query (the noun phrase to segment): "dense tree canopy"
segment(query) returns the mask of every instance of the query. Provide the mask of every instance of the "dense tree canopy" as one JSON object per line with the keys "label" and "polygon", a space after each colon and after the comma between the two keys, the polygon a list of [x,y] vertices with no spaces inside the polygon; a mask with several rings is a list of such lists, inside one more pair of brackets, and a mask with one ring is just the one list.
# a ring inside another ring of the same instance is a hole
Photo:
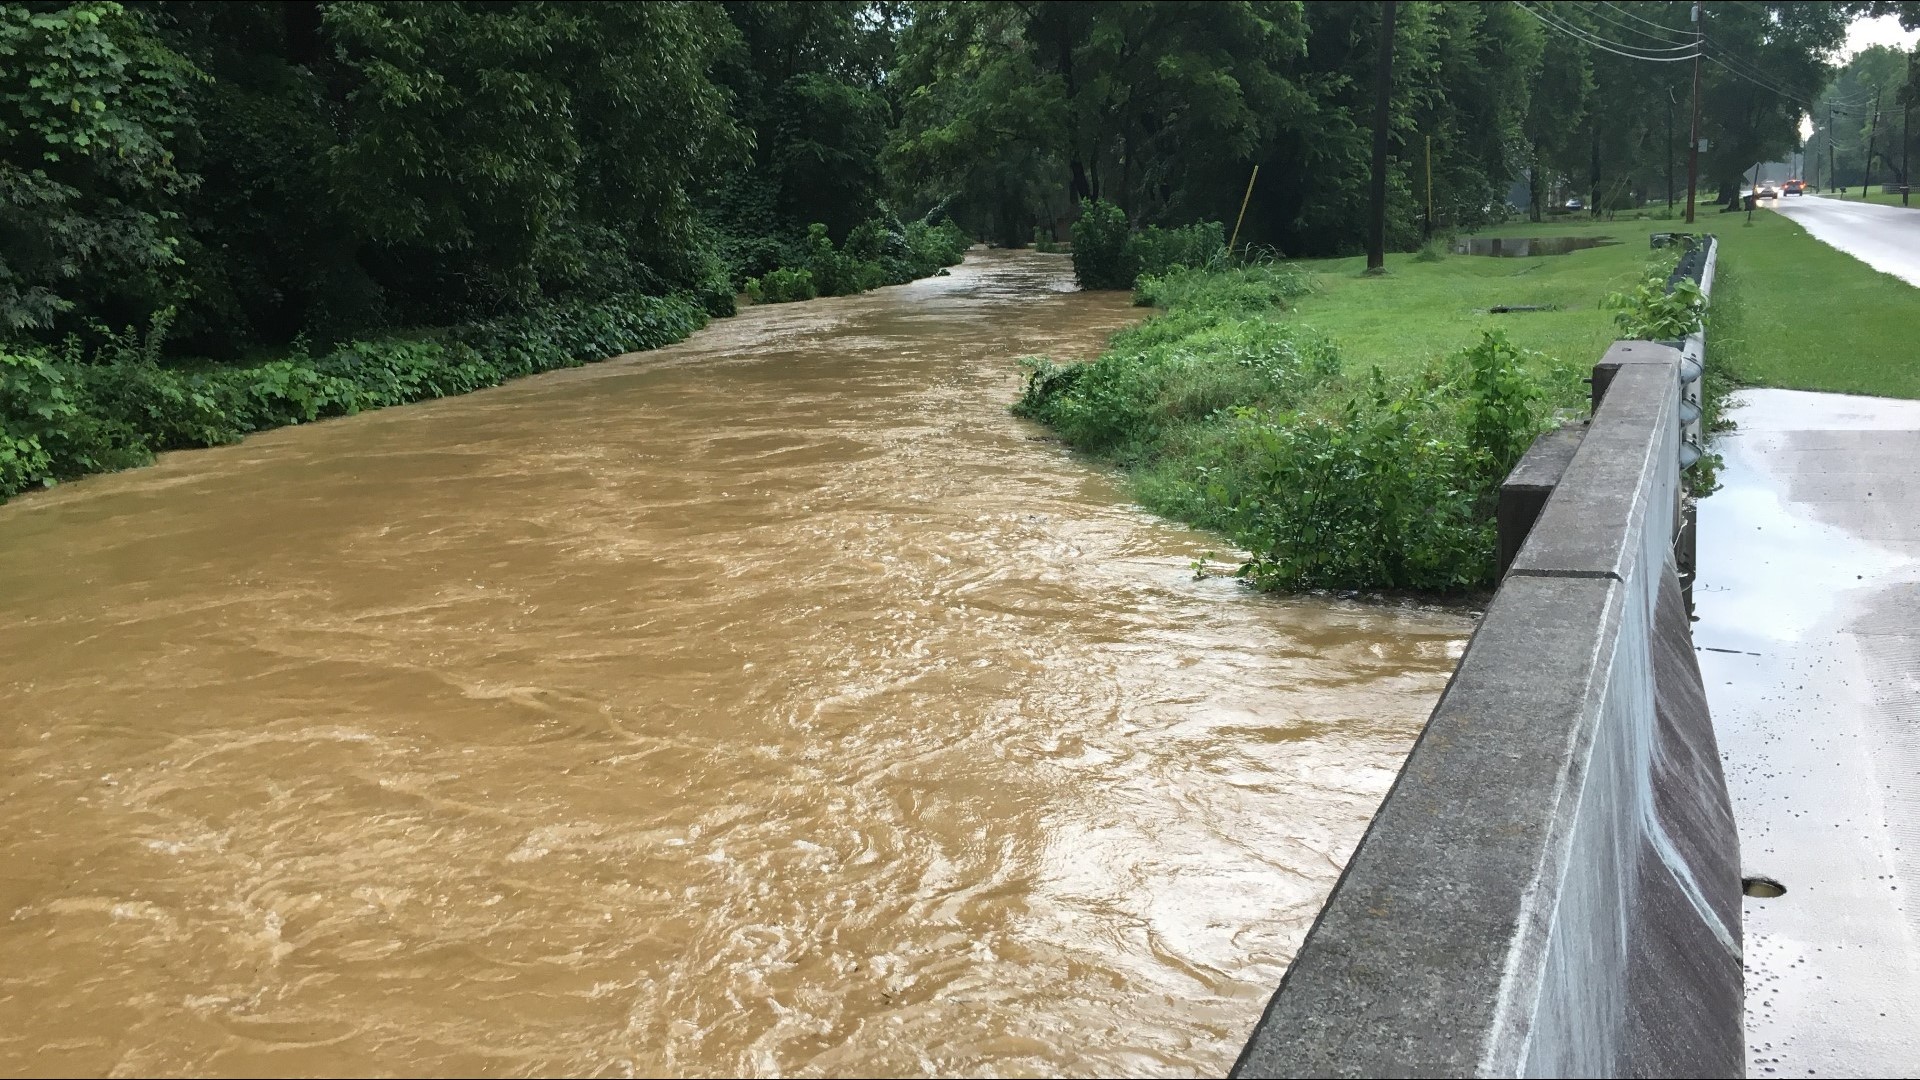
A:
{"label": "dense tree canopy", "polygon": [[[638,294],[700,296],[715,311],[749,278],[811,264],[834,276],[808,226],[821,224],[827,243],[900,251],[902,220],[950,214],[975,236],[1010,245],[1063,234],[1084,199],[1110,200],[1134,227],[1232,219],[1254,166],[1260,167],[1242,238],[1296,256],[1352,251],[1361,243],[1381,4],[1287,0],[967,0],[604,4],[579,1],[81,2],[0,3],[0,335],[43,344],[168,315],[167,353],[236,357],[289,342],[506,315],[546,303]],[[1603,208],[1665,198],[1670,171],[1683,181],[1695,35],[1689,5],[1542,0],[1404,0],[1394,23],[1388,233],[1394,246],[1505,215],[1511,201],[1554,210],[1571,195]],[[1754,161],[1787,155],[1810,111],[1844,175],[1861,172],[1874,90],[1890,126],[1910,83],[1908,55],[1870,49],[1835,79],[1830,61],[1850,16],[1878,10],[1920,19],[1912,3],[1705,2],[1702,189],[1725,195]]]}
{"label": "dense tree canopy", "polygon": [[1920,136],[1913,136],[1905,114],[1909,108],[1920,114],[1920,98],[1913,89],[1920,84],[1920,53],[1905,53],[1883,46],[1872,46],[1853,57],[1821,95],[1813,110],[1814,134],[1807,145],[1808,172],[1818,171],[1827,186],[1860,185],[1868,179],[1867,158],[1871,142],[1874,183],[1897,183],[1913,168],[1914,151],[1920,148]]}

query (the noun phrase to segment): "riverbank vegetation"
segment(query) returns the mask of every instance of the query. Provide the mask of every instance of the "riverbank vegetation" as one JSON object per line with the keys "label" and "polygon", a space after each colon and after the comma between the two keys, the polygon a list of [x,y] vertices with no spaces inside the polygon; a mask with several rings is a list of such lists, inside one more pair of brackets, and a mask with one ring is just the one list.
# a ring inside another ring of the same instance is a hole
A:
{"label": "riverbank vegetation", "polygon": [[1081,365],[1034,360],[1016,412],[1050,425],[1068,444],[1128,468],[1143,504],[1159,513],[1226,534],[1252,554],[1239,574],[1263,589],[1378,588],[1454,593],[1488,587],[1494,576],[1493,502],[1499,482],[1536,435],[1573,413],[1582,388],[1576,375],[1553,359],[1517,346],[1499,330],[1487,331],[1473,344],[1394,371],[1349,363],[1336,341],[1289,312],[1319,277],[1296,267],[1268,264],[1213,271],[1180,269],[1141,281],[1137,298],[1165,310],[1145,323],[1117,334],[1101,358]]}
{"label": "riverbank vegetation", "polygon": [[[1144,506],[1171,517],[1224,532],[1252,554],[1239,573],[1263,589],[1362,588],[1460,594],[1493,586],[1494,503],[1501,480],[1538,433],[1586,415],[1586,374],[1614,340],[1682,338],[1700,326],[1708,305],[1691,281],[1666,290],[1679,248],[1648,249],[1641,225],[1624,234],[1616,224],[1527,229],[1598,242],[1603,226],[1619,238],[1562,254],[1520,257],[1450,254],[1443,245],[1391,259],[1387,275],[1366,275],[1361,260],[1268,261],[1142,276],[1135,302],[1161,309],[1149,322],[1117,334],[1096,362],[1061,364],[1034,358],[1016,413],[1048,424],[1067,444],[1122,466]],[[1736,314],[1721,321],[1715,306],[1715,353],[1735,353]],[[1733,379],[1715,369],[1707,402],[1710,425]],[[1712,489],[1715,460],[1711,454],[1688,476],[1696,492]]]}

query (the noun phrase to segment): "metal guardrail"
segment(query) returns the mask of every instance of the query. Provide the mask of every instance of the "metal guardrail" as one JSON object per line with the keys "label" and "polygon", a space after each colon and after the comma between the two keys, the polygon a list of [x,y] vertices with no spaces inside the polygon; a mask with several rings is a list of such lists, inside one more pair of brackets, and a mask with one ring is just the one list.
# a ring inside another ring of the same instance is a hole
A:
{"label": "metal guardrail", "polygon": [[[1681,350],[1683,357],[1681,369],[1682,397],[1681,419],[1682,425],[1681,465],[1683,469],[1692,468],[1704,454],[1704,433],[1702,429],[1701,383],[1706,353],[1704,325],[1688,337],[1665,343]],[[1667,290],[1670,294],[1681,280],[1692,280],[1710,300],[1717,263],[1718,246],[1716,237],[1707,233],[1702,243],[1690,244],[1668,280]]]}
{"label": "metal guardrail", "polygon": [[[1662,342],[1680,351],[1680,419],[1679,464],[1683,472],[1696,466],[1706,452],[1706,435],[1703,424],[1703,380],[1706,356],[1706,329],[1704,324],[1687,338]],[[1713,234],[1706,234],[1696,242],[1689,236],[1686,250],[1666,283],[1669,294],[1681,281],[1691,280],[1710,301],[1717,266],[1718,242]],[[1693,587],[1697,570],[1697,510],[1692,500],[1683,497],[1677,515],[1678,526],[1673,544],[1676,566],[1687,611],[1693,614]]]}

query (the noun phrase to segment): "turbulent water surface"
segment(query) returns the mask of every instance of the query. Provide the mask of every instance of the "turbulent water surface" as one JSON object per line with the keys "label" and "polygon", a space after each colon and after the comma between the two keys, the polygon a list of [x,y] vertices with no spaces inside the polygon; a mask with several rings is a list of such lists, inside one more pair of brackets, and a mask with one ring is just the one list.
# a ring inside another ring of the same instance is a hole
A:
{"label": "turbulent water surface", "polygon": [[978,253],[951,275],[851,298],[751,309],[676,347],[455,399],[275,432],[14,501],[0,519],[0,1073],[53,1074],[1219,1074],[1229,1065],[1443,684],[1469,627],[1457,611],[1257,596],[1189,568],[1215,541],[1130,507],[1115,480],[1007,414],[1022,354],[1086,355],[1136,315],[1120,294],[1075,294],[1063,256]]}

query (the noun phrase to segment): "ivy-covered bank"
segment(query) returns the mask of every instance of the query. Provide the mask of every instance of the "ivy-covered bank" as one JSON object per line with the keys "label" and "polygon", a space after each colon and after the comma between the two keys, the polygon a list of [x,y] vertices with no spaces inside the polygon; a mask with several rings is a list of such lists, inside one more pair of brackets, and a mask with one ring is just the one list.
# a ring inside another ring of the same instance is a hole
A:
{"label": "ivy-covered bank", "polygon": [[628,296],[587,304],[556,304],[512,317],[403,338],[348,342],[314,356],[299,348],[278,359],[250,365],[167,364],[159,351],[167,329],[163,318],[144,334],[129,331],[109,335],[96,349],[34,350],[0,348],[0,500],[26,489],[94,473],[148,464],[157,452],[232,443],[254,431],[492,387],[512,378],[670,344],[706,324],[707,312],[685,297]]}
{"label": "ivy-covered bank", "polygon": [[[62,348],[0,346],[0,502],[24,490],[95,473],[145,465],[159,452],[233,443],[251,432],[492,387],[514,378],[674,344],[706,325],[710,314],[731,315],[736,301],[730,291],[712,290],[703,296],[626,294],[587,301],[548,303],[512,316],[401,336],[347,342],[314,354],[298,343],[282,357],[255,364],[184,363],[163,355],[172,312],[163,311],[144,332],[96,327],[93,346],[71,336]],[[839,250],[816,225],[814,244],[799,266],[775,272],[806,287],[800,294],[768,297],[771,302],[849,293],[928,276],[962,260],[968,239],[953,225],[902,224],[893,218],[863,224]]]}

